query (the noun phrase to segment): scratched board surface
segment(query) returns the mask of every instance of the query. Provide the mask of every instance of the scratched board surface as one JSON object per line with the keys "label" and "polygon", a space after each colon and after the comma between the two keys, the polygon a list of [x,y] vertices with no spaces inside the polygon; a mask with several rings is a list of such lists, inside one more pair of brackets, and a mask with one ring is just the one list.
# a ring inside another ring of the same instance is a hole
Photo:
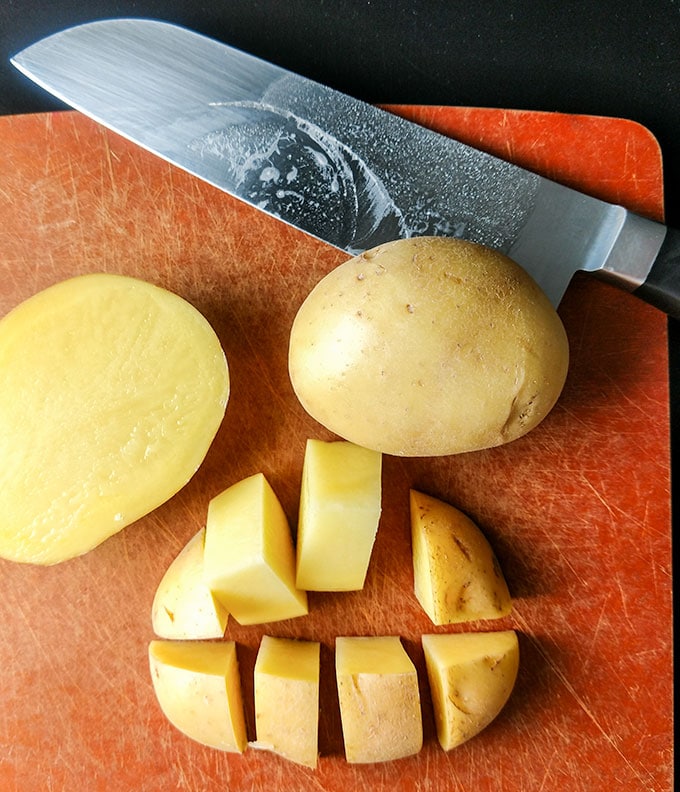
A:
{"label": "scratched board surface", "polygon": [[[163,572],[186,541],[204,524],[208,500],[228,485],[258,470],[267,475],[295,526],[305,439],[331,436],[305,415],[293,396],[286,369],[287,338],[295,310],[312,285],[346,256],[201,183],[72,112],[0,119],[0,315],[39,289],[79,272],[106,271],[135,275],[176,291],[202,311],[218,332],[230,364],[233,388],[225,420],[202,468],[182,491],[155,512],[83,557],[46,569],[0,562],[0,790],[343,790],[363,788],[375,790],[671,790],[672,780],[672,675],[669,429],[666,318],[629,295],[584,276],[577,276],[559,308],[572,346],[569,376],[560,402],[538,429],[506,447],[439,459],[384,459],[383,515],[364,592],[311,595],[309,617],[246,629],[230,621],[226,635],[237,642],[249,735],[253,740],[252,668],[262,633],[321,640],[320,762],[315,772],[254,749],[241,756],[222,754],[190,741],[165,721],[154,698],[147,662],[152,597]],[[464,629],[515,628],[520,635],[521,665],[517,685],[504,711],[481,735],[447,754],[437,744],[419,636],[450,628],[433,628],[412,595],[407,493],[411,485],[455,504],[472,515],[493,543],[515,600],[512,616],[495,623],[474,623]],[[601,197],[661,219],[662,177],[659,149],[648,131],[629,121],[543,113],[461,108],[397,107],[392,110]],[[425,743],[416,757],[380,765],[354,766],[345,762],[333,675],[333,638],[348,635],[399,634],[419,670]]]}

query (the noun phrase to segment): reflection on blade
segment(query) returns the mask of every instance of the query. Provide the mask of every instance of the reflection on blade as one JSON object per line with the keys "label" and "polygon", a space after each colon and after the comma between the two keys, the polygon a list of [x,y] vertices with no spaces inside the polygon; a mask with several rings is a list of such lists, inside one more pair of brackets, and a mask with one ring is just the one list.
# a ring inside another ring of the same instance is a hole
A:
{"label": "reflection on blade", "polygon": [[[323,132],[324,138],[351,163],[360,163],[360,168],[351,167],[358,194],[365,183],[380,185],[380,191],[370,193],[372,198],[389,201],[399,217],[399,233],[395,235],[393,226],[386,227],[377,242],[370,238],[372,244],[394,238],[428,234],[464,237],[508,251],[533,208],[540,177],[521,169],[296,75],[287,73],[271,83],[263,92],[261,101],[270,107],[283,109]],[[368,247],[366,237],[356,239],[352,247],[359,249]],[[359,205],[359,215],[367,207]]]}
{"label": "reflection on blade", "polygon": [[382,241],[408,235],[402,215],[382,183],[352,151],[312,123],[283,110],[253,102],[221,105],[242,111],[244,120],[207,133],[189,143],[189,149],[214,168],[223,167],[223,182],[233,192],[260,209],[297,226],[312,229],[330,243],[351,252],[360,252]]}

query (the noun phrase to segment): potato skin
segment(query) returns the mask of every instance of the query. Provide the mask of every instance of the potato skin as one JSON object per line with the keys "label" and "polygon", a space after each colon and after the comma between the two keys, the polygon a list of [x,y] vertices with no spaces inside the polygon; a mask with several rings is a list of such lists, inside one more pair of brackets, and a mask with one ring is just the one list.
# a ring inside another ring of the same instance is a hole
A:
{"label": "potato skin", "polygon": [[468,622],[483,619],[498,619],[508,615],[512,608],[512,600],[503,574],[497,559],[486,537],[476,523],[455,506],[411,488],[410,495],[410,507],[414,577],[414,589],[417,599],[434,624],[441,625]]}
{"label": "potato skin", "polygon": [[341,264],[314,287],[299,309],[292,326],[289,349],[289,372],[294,391],[306,411],[324,426],[349,441],[387,454],[403,456],[440,456],[497,446],[518,438],[534,428],[554,406],[566,380],[569,355],[567,337],[560,318],[541,289],[522,268],[502,253],[468,241],[438,237],[419,237],[383,244]]}

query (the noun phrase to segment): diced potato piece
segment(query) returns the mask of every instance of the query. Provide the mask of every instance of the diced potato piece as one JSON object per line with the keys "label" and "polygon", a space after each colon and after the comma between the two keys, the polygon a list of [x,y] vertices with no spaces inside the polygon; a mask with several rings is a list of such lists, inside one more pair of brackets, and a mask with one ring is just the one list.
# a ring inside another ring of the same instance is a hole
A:
{"label": "diced potato piece", "polygon": [[164,714],[175,727],[194,740],[211,747],[225,751],[242,753],[247,745],[247,741],[236,647],[233,641],[212,642],[202,641],[185,641],[179,642],[155,640],[149,644],[150,670],[157,699]]}
{"label": "diced potato piece", "polygon": [[168,639],[200,639],[219,638],[224,635],[228,619],[228,613],[222,604],[217,601],[203,580],[203,567],[205,527],[191,538],[167,569],[156,591],[152,606],[152,625],[156,635]]}
{"label": "diced potato piece", "polygon": [[295,588],[295,553],[289,525],[284,510],[264,474],[258,473],[233,485],[210,501],[208,510],[204,556],[204,580],[214,595],[241,625],[278,621],[308,614],[307,593]]}
{"label": "diced potato piece", "polygon": [[327,442],[311,439],[307,441],[303,470],[297,541],[297,587],[307,590],[328,591],[358,590],[363,588],[381,513],[381,480],[382,454],[345,441]]}
{"label": "diced potato piece", "polygon": [[336,642],[336,673],[346,758],[349,763],[367,763],[388,761],[417,753],[422,747],[423,733],[417,673],[398,636],[379,636],[375,637],[337,637]]}
{"label": "diced potato piece", "polygon": [[423,635],[422,640],[432,697],[437,735],[442,748],[447,751],[475,736],[493,720],[505,705],[514,687],[519,667],[519,647],[516,633],[512,630],[499,632]]}
{"label": "diced potato piece", "polygon": [[484,619],[496,619],[510,614],[512,604],[506,582],[496,558],[487,540],[474,522],[453,506],[411,489],[410,500],[415,595],[434,624],[440,625]]}
{"label": "diced potato piece", "polygon": [[257,742],[252,747],[270,750],[294,762],[313,768],[317,765],[318,747],[320,646],[318,642],[276,638],[265,635],[261,640],[254,671],[254,694]]}
{"label": "diced potato piece", "polygon": [[186,484],[203,460],[223,418],[229,393],[228,369],[218,337],[203,316],[184,299],[154,285],[126,276],[98,273],[71,278],[50,287],[21,303],[0,321],[0,557],[25,563],[52,564],[83,554],[163,503]]}

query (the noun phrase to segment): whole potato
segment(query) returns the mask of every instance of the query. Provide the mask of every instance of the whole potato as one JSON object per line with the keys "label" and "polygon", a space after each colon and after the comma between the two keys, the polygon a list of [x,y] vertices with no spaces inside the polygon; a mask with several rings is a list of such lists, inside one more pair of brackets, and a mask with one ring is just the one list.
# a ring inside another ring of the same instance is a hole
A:
{"label": "whole potato", "polygon": [[438,456],[497,446],[520,437],[537,425],[553,407],[565,383],[569,354],[566,334],[558,315],[538,285],[518,264],[499,252],[480,245],[451,238],[421,237],[385,243],[340,265],[317,284],[300,307],[290,332],[289,371],[294,391],[309,414],[334,433],[357,444],[395,456]]}

